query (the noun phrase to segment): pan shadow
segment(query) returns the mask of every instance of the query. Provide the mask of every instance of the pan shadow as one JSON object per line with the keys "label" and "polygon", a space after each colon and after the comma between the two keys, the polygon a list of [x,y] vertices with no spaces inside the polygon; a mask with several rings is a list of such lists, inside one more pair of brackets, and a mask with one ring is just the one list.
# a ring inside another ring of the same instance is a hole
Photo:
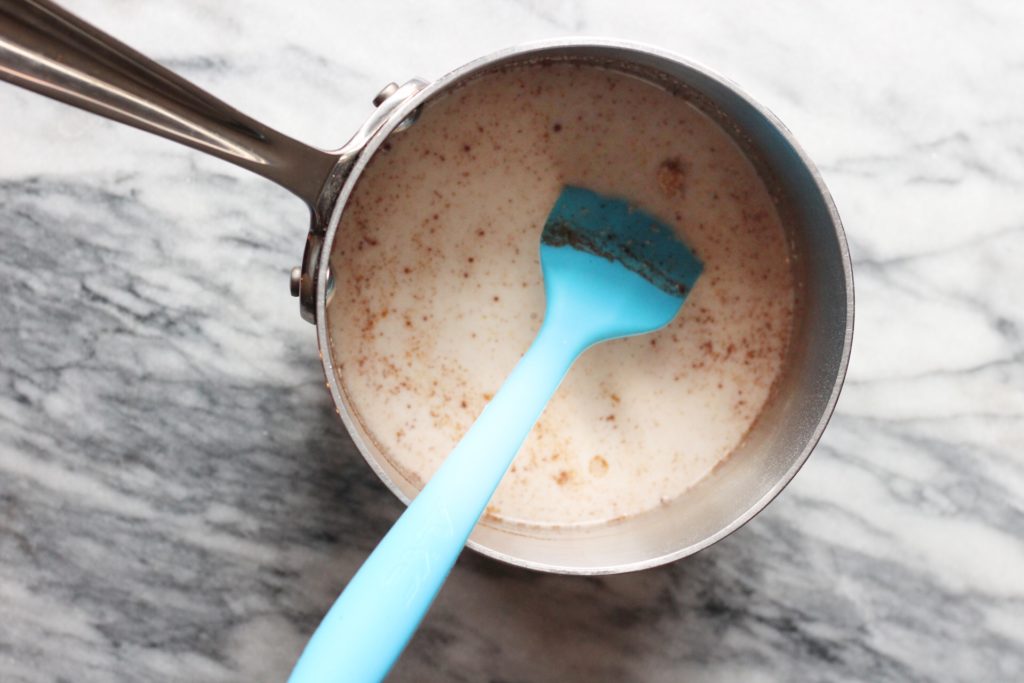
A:
{"label": "pan shadow", "polygon": [[716,660],[723,632],[742,617],[744,592],[749,595],[749,573],[739,582],[733,580],[748,562],[740,544],[726,543],[670,565],[634,573],[596,577],[548,575],[507,565],[466,550],[427,618],[393,673],[392,681],[415,681],[436,678],[457,681],[568,681],[655,680],[675,670]]}

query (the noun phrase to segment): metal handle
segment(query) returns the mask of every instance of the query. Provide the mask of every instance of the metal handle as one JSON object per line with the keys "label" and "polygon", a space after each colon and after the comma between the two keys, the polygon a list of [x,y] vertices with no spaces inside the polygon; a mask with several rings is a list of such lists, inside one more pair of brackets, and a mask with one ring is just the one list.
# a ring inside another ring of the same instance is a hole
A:
{"label": "metal handle", "polygon": [[0,0],[0,75],[2,79],[78,107],[176,141],[221,158],[270,179],[303,199],[316,214],[320,193],[339,156],[303,144],[253,120],[146,57],[47,0]]}

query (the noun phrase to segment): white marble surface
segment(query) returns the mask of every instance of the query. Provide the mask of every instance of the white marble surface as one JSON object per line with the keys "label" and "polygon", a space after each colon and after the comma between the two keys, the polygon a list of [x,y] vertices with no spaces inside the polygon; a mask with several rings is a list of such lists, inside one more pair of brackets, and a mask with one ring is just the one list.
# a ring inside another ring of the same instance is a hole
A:
{"label": "white marble surface", "polygon": [[[815,455],[787,491],[750,525],[697,557],[655,571],[597,579],[537,575],[467,554],[391,678],[396,681],[1021,681],[1024,673],[1024,311],[1019,292],[1024,254],[1024,5],[1009,2],[851,3],[394,2],[66,0],[69,7],[259,119],[315,145],[336,146],[361,121],[381,84],[415,75],[432,77],[483,53],[524,40],[570,34],[611,35],[650,42],[696,58],[731,76],[781,116],[820,165],[845,220],[855,263],[858,303],[854,359],[839,410]],[[355,453],[323,390],[312,327],[299,319],[286,274],[300,256],[306,218],[301,203],[266,182],[201,155],[0,83],[0,575],[0,681],[281,681],[326,605],[401,509]]]}

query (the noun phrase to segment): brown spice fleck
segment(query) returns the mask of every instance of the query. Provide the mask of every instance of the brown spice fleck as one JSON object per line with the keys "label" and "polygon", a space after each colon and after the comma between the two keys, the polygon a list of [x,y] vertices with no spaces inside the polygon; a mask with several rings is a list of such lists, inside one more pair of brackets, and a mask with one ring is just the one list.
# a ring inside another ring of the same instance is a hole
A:
{"label": "brown spice fleck", "polygon": [[685,163],[678,156],[666,159],[660,164],[657,173],[657,179],[662,192],[666,196],[681,195],[685,194],[685,186],[689,169],[689,164]]}
{"label": "brown spice fleck", "polygon": [[592,476],[601,477],[608,473],[608,464],[605,458],[600,455],[596,455],[591,458],[588,467],[589,471]]}

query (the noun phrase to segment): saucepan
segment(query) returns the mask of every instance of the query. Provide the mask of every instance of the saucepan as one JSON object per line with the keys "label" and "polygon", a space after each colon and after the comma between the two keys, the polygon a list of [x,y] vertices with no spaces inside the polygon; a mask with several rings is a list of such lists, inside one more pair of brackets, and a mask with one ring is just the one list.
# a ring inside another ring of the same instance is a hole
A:
{"label": "saucepan", "polygon": [[312,219],[300,265],[291,271],[290,286],[303,318],[314,323],[327,386],[339,414],[364,458],[395,495],[407,503],[418,490],[381,454],[355,416],[343,391],[342,373],[332,356],[328,302],[332,292],[332,275],[347,267],[334,245],[342,214],[363,170],[388,138],[415,124],[418,112],[444,93],[489,70],[542,61],[583,62],[623,71],[683,95],[721,125],[748,155],[778,203],[792,251],[799,298],[786,368],[769,404],[737,451],[686,494],[645,514],[599,527],[511,529],[481,521],[470,538],[469,547],[505,562],[538,570],[574,574],[602,574],[643,569],[685,557],[727,536],[763,509],[789,482],[811,453],[832,414],[846,372],[852,339],[854,302],[851,263],[840,219],[819,173],[780,121],[733,84],[703,66],[650,47],[612,40],[564,39],[514,47],[480,58],[434,81],[416,79],[386,85],[373,99],[375,109],[350,139],[336,151],[325,151],[304,145],[248,117],[47,0],[9,0],[0,7],[0,78],[81,108],[179,142],[252,171],[286,188],[306,202]]}

